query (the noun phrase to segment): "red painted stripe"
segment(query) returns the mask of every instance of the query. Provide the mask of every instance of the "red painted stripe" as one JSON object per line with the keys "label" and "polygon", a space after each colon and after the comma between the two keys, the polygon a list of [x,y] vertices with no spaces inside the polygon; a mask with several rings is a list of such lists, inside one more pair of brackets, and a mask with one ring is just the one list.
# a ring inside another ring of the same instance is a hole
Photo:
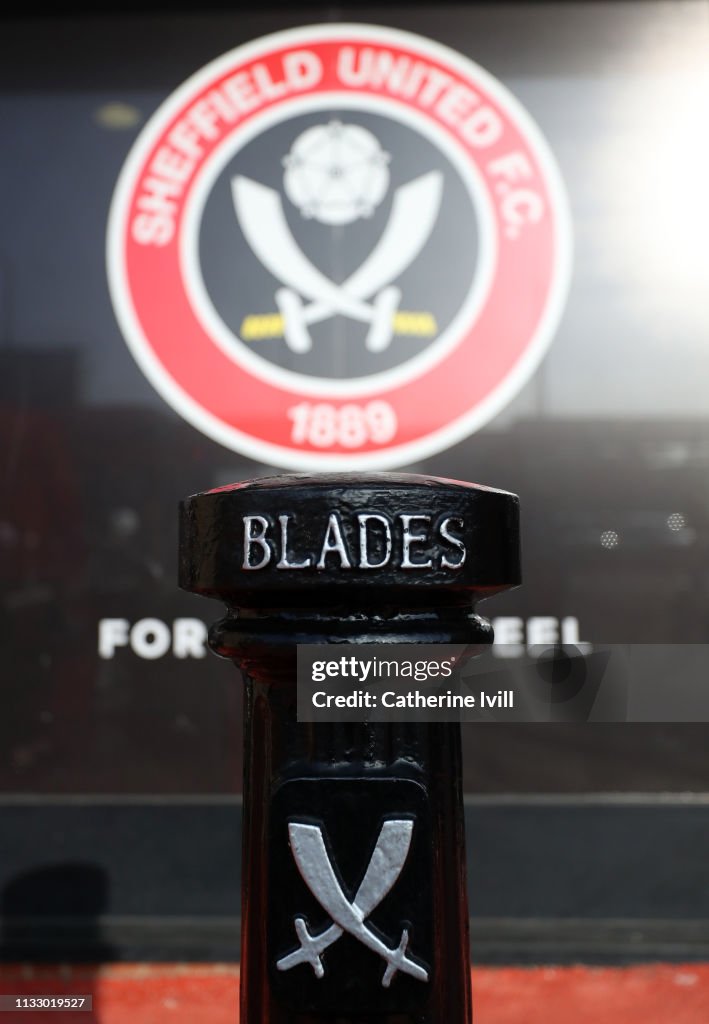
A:
{"label": "red painted stripe", "polygon": [[[709,1020],[709,964],[663,965],[620,968],[592,967],[476,968],[473,972],[475,1024],[706,1024]],[[134,964],[87,967],[39,967],[0,965],[0,994],[92,994],[94,1002],[93,1012],[10,1012],[0,1015],[0,1024],[134,1024],[238,1024],[238,967],[231,965],[197,965]]]}
{"label": "red painted stripe", "polygon": [[565,968],[539,967],[530,969],[508,968],[480,968],[473,971],[473,999],[476,1024],[709,1024],[709,964],[693,965],[652,965],[621,968],[595,968],[580,966]]}

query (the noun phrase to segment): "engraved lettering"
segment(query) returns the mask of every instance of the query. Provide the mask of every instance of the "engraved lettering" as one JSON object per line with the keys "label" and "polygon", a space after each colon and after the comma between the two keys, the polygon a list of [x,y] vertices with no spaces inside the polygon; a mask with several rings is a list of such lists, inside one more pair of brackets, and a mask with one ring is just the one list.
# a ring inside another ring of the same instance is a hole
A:
{"label": "engraved lettering", "polygon": [[[467,551],[464,536],[465,523],[462,516],[444,513],[432,527],[433,515],[421,513],[401,513],[391,516],[377,512],[361,512],[352,517],[352,544],[356,546],[356,551],[351,550],[341,514],[335,510],[329,513],[319,548],[317,541],[308,549],[298,551],[292,534],[296,532],[294,513],[281,513],[276,516],[279,526],[276,536],[268,536],[273,524],[271,518],[261,515],[244,516],[243,570],[253,571],[271,567],[279,571],[318,569],[377,571],[389,566],[409,571],[436,568],[458,571],[466,563]],[[331,555],[338,556],[333,560],[327,557]]]}
{"label": "engraved lettering", "polygon": [[[371,513],[367,514],[358,514],[359,532],[359,550],[360,554],[359,569],[379,569],[386,565],[390,560],[392,549],[392,537],[390,525],[387,518],[378,514]],[[384,558],[377,562],[370,562],[368,547],[368,529],[367,524],[371,521],[376,521],[382,524],[384,528],[385,546]]]}
{"label": "engraved lettering", "polygon": [[431,517],[427,515],[413,515],[403,514],[400,516],[403,528],[402,553],[401,569],[411,569],[432,568],[432,563],[431,559],[421,562],[413,562],[411,559],[411,549],[413,544],[418,543],[425,543],[428,539],[427,533],[421,534],[412,533],[411,524],[417,522],[430,523]]}
{"label": "engraved lettering", "polygon": [[337,514],[334,512],[330,514],[327,528],[323,542],[320,557],[317,563],[317,569],[324,569],[327,555],[334,552],[340,556],[340,568],[350,569],[352,566],[345,545],[341,526]]}
{"label": "engraved lettering", "polygon": [[308,556],[303,562],[289,562],[288,557],[288,525],[291,518],[289,515],[283,514],[278,517],[280,526],[281,536],[281,556],[279,561],[276,566],[277,570],[290,569],[303,569],[312,566],[312,557]]}
{"label": "engraved lettering", "polygon": [[462,529],[464,526],[464,522],[462,518],[458,516],[450,516],[441,522],[439,528],[439,532],[444,541],[457,548],[460,552],[460,556],[458,561],[451,561],[445,553],[442,554],[441,563],[441,568],[449,568],[456,569],[462,567],[465,562],[467,553],[465,545],[462,539],[455,536],[450,533],[448,528],[449,524],[459,524]]}
{"label": "engraved lettering", "polygon": [[[258,515],[243,517],[244,531],[243,551],[244,555],[242,569],[247,570],[256,570],[264,568],[270,562],[272,555],[272,549],[266,538],[266,534],[269,524],[265,517]],[[260,560],[252,564],[251,557],[254,547],[260,547],[262,554]]]}

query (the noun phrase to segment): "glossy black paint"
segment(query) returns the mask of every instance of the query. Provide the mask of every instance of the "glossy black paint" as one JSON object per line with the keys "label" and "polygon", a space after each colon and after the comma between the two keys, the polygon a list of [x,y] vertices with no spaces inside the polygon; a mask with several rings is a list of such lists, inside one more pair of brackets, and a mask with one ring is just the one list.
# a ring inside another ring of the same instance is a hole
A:
{"label": "glossy black paint", "polygon": [[[185,588],[225,600],[228,615],[213,627],[209,640],[214,651],[233,660],[245,673],[245,732],[242,933],[242,1019],[250,1024],[322,1021],[433,1024],[442,1021],[460,1024],[471,1019],[460,734],[457,724],[308,724],[296,722],[296,643],[463,642],[474,648],[493,641],[490,625],[473,611],[474,601],[520,582],[518,498],[511,494],[460,482],[400,474],[338,475],[277,477],[238,484],[190,497],[180,507],[180,584]],[[413,821],[413,841],[400,877],[372,915],[371,925],[390,949],[396,945],[404,927],[410,928],[411,952],[428,972],[425,982],[400,974],[384,987],[381,958],[347,933],[323,953],[324,977],[318,979],[307,963],[279,973],[275,963],[293,948],[294,920],[301,914],[316,935],[331,923],[292,862],[287,827],[293,820],[321,827],[344,891],[353,899],[381,824],[394,815]],[[382,567],[367,570],[359,541],[358,517],[370,514],[390,523],[392,543],[388,559],[384,540],[369,560]],[[459,525],[458,543],[442,555],[436,524],[454,517]],[[277,549],[282,518],[299,525],[300,551]],[[317,556],[333,515],[343,528],[340,551]],[[248,544],[254,515],[262,538],[254,554]],[[406,549],[405,528],[415,519],[416,549]],[[301,570],[284,566],[311,561]]]}

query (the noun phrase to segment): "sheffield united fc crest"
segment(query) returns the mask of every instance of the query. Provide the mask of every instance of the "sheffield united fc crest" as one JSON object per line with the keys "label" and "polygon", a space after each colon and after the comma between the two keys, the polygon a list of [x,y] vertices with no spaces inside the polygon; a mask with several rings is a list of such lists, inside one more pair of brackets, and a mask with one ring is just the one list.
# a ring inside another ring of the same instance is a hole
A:
{"label": "sheffield united fc crest", "polygon": [[570,265],[568,218],[563,190],[549,149],[527,114],[501,84],[468,59],[436,43],[401,31],[364,25],[326,25],[280,32],[229,52],[193,76],[162,105],[137,140],[120,177],[111,211],[108,246],[109,279],[116,314],[134,357],[162,397],[199,430],[232,449],[285,468],[383,468],[417,460],[460,440],[494,416],[529,378],[550,342],[563,304]]}

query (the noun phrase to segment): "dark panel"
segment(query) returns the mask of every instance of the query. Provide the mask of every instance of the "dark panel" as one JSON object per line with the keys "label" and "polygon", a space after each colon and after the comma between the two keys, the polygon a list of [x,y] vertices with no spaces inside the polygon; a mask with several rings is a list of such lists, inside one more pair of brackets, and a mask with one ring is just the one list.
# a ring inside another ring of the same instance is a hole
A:
{"label": "dark panel", "polygon": [[[709,804],[701,799],[592,798],[578,803],[560,798],[481,799],[467,804],[467,845],[473,957],[480,962],[570,962],[581,959],[597,962],[700,959],[709,953],[709,889],[705,872],[709,857]],[[193,804],[67,803],[51,805],[40,803],[3,805],[3,845],[0,872],[3,958],[92,959],[232,959],[238,956],[240,864],[240,808],[238,802]]]}

